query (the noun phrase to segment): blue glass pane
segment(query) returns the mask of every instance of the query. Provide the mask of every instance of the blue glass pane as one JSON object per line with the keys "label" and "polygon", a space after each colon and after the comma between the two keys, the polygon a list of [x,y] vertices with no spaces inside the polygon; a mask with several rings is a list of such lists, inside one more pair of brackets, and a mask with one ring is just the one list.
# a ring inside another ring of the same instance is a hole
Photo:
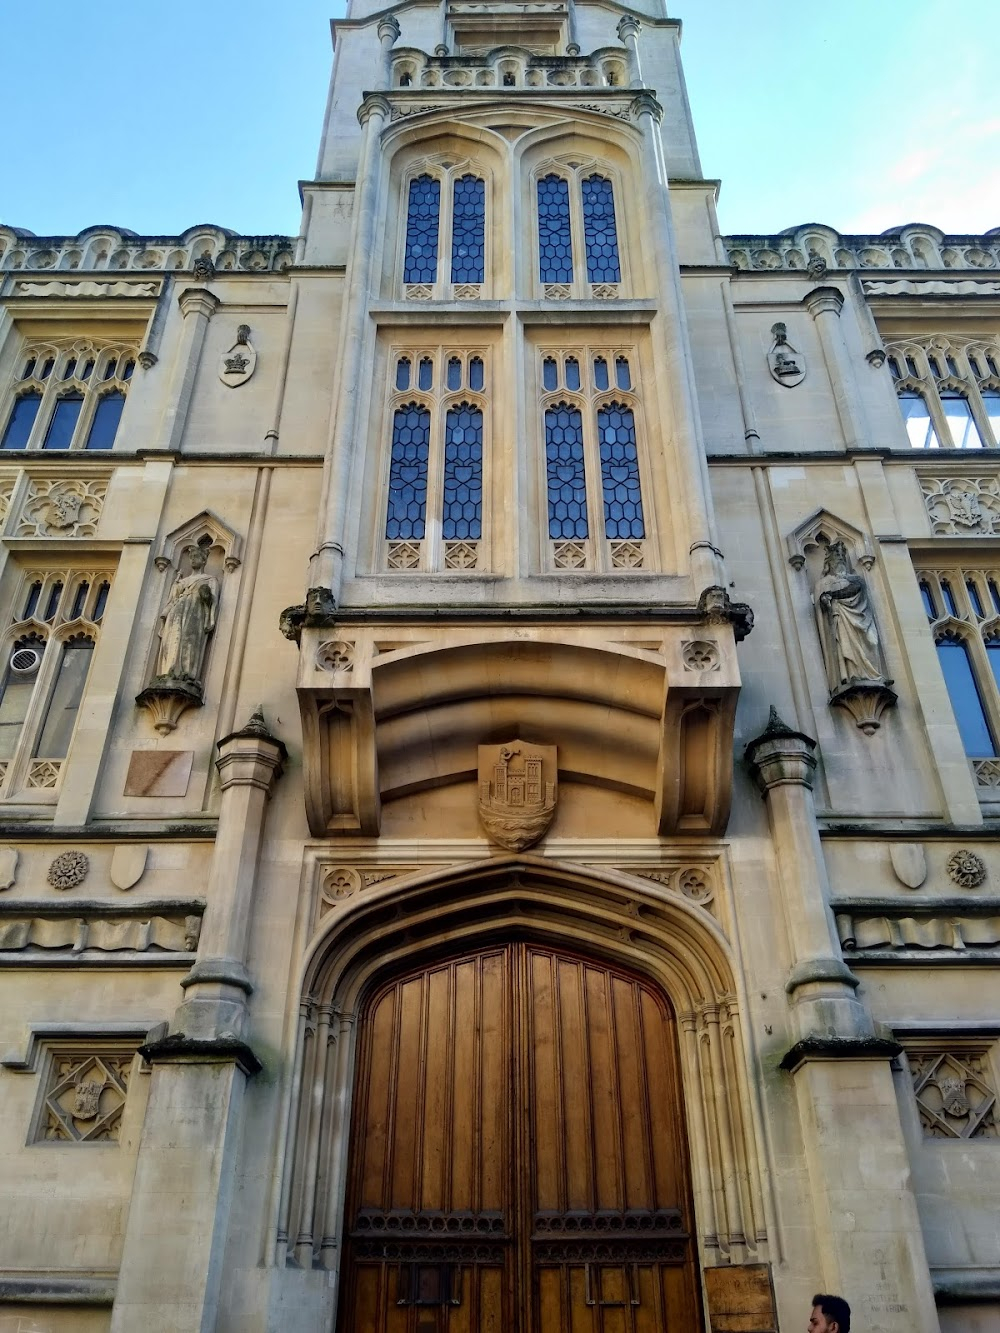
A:
{"label": "blue glass pane", "polygon": [[937,652],[966,754],[972,757],[995,757],[996,751],[987,723],[984,709],[965,644],[957,638],[947,638],[938,643]]}
{"label": "blue glass pane", "polygon": [[391,540],[423,539],[425,528],[428,458],[430,431],[430,412],[416,404],[409,404],[394,413],[386,529],[386,539]]}
{"label": "blue glass pane", "polygon": [[952,590],[950,584],[947,580],[941,580],[940,586],[947,613],[954,617],[958,618],[958,612]]}
{"label": "blue glass pane", "polygon": [[438,232],[440,201],[440,181],[424,173],[410,182],[409,191],[404,278],[405,283],[434,283],[437,277]]}
{"label": "blue glass pane", "polygon": [[581,381],[580,380],[579,364],[576,358],[568,358],[565,363],[565,368],[566,384],[567,388],[574,391],[579,390]]}
{"label": "blue glass pane", "polygon": [[618,283],[621,278],[612,186],[610,181],[597,174],[582,181],[582,196],[588,279],[591,283]]}
{"label": "blue glass pane", "polygon": [[556,361],[552,358],[546,358],[543,362],[543,386],[546,391],[554,391],[558,386],[558,373]]}
{"label": "blue glass pane", "polygon": [[470,376],[470,388],[477,391],[482,390],[484,386],[484,364],[481,358],[477,357],[473,357],[470,362],[469,368]]}
{"label": "blue glass pane", "polygon": [[483,416],[479,409],[466,402],[449,410],[446,415],[442,535],[445,540],[459,539],[479,540],[481,536],[482,504],[482,464]]}
{"label": "blue glass pane", "polygon": [[433,364],[431,360],[425,358],[420,361],[418,369],[418,388],[423,391],[427,391],[431,390],[433,383]]}
{"label": "blue glass pane", "polygon": [[408,358],[402,358],[397,362],[396,373],[395,386],[398,391],[405,391],[409,388],[410,382],[411,364]]}
{"label": "blue glass pane", "polygon": [[92,422],[85,447],[89,450],[100,450],[112,448],[126,399],[121,392],[113,392],[100,397]]}
{"label": "blue glass pane", "polygon": [[44,449],[66,449],[70,446],[83,403],[82,395],[72,393],[58,400],[47,430],[43,445]]}
{"label": "blue glass pane", "polygon": [[40,406],[41,398],[39,394],[29,393],[17,399],[5,430],[1,448],[6,449],[22,449],[26,447]]}
{"label": "blue glass pane", "polygon": [[629,363],[625,357],[618,357],[615,362],[616,384],[620,390],[626,391],[631,389],[631,383]]}
{"label": "blue glass pane", "polygon": [[598,411],[598,431],[604,503],[605,533],[608,540],[645,537],[633,412],[620,404],[613,403]]}
{"label": "blue glass pane", "polygon": [[549,523],[550,539],[587,538],[588,528],[581,411],[567,404],[559,404],[545,412],[545,430]]}
{"label": "blue glass pane", "polygon": [[908,390],[899,394],[899,403],[910,443],[913,448],[938,448],[939,444],[926,402],[921,394],[915,391]]}
{"label": "blue glass pane", "polygon": [[1000,615],[1000,589],[993,579],[989,579],[988,583],[990,594],[995,609]]}
{"label": "blue glass pane", "polygon": [[979,448],[983,444],[975,425],[968,400],[961,394],[956,391],[943,391],[940,395],[941,403],[951,438],[949,443],[955,448]]}
{"label": "blue glass pane", "polygon": [[985,618],[985,614],[980,596],[975,581],[971,579],[966,579],[966,588],[969,596],[970,602],[976,615],[980,619]]}
{"label": "blue glass pane", "polygon": [[450,358],[447,365],[446,380],[448,391],[456,391],[461,388],[462,374],[462,367],[459,358]]}
{"label": "blue glass pane", "polygon": [[540,281],[544,283],[571,283],[573,278],[568,182],[553,173],[539,180],[537,184],[540,267]]}
{"label": "blue glass pane", "polygon": [[484,279],[485,231],[485,183],[470,174],[455,179],[453,205],[452,283],[482,283]]}
{"label": "blue glass pane", "polygon": [[594,362],[594,379],[597,390],[607,390],[609,386],[608,369],[606,360],[602,357],[597,357]]}
{"label": "blue glass pane", "polygon": [[921,581],[919,587],[925,610],[930,621],[938,619],[938,613],[935,604],[930,586],[926,581]]}

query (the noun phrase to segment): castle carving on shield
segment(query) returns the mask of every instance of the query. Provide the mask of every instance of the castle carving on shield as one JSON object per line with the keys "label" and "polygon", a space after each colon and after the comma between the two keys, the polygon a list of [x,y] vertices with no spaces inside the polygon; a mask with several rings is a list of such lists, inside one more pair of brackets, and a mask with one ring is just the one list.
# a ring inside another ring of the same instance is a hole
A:
{"label": "castle carving on shield", "polygon": [[[817,1290],[842,1293],[864,1333],[997,1333],[1000,1328],[1000,685],[1000,233],[950,235],[920,220],[867,236],[806,222],[771,235],[721,235],[712,163],[700,159],[680,58],[681,21],[658,0],[353,0],[333,29],[332,88],[296,236],[253,236],[217,224],[151,237],[101,223],[66,237],[0,225],[0,1333],[562,1333],[797,1332]],[[730,107],[761,93],[750,61]]]}

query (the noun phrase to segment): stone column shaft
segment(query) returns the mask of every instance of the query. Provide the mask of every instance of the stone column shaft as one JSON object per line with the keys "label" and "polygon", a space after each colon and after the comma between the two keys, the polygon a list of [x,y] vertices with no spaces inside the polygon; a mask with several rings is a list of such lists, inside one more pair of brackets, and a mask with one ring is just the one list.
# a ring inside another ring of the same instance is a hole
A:
{"label": "stone column shaft", "polygon": [[836,287],[819,287],[804,298],[804,304],[815,321],[834,396],[835,404],[847,448],[853,450],[871,447],[863,410],[857,388],[854,365],[845,341],[840,319],[844,301],[842,293]]}
{"label": "stone column shaft", "polygon": [[181,292],[178,301],[183,317],[180,340],[176,351],[162,434],[162,447],[171,450],[179,450],[187,420],[194,383],[199,365],[209,320],[220,305],[218,298],[205,288],[188,288]]}

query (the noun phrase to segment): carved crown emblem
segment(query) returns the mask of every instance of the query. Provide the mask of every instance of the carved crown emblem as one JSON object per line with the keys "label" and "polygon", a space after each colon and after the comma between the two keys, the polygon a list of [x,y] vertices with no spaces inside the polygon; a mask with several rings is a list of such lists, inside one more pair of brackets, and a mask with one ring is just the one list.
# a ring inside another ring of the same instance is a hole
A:
{"label": "carved crown emblem", "polygon": [[511,850],[522,850],[534,844],[544,835],[554,816],[557,799],[557,750],[555,746],[540,746],[515,739],[500,745],[478,746],[479,800],[479,818],[491,841]]}

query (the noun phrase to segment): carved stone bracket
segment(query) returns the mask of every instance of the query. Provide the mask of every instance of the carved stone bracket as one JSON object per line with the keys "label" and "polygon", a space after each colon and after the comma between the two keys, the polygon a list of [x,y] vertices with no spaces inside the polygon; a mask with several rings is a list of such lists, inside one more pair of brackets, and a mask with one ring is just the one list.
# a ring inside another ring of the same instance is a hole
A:
{"label": "carved stone bracket", "polygon": [[135,698],[136,704],[148,711],[155,730],[162,736],[166,736],[175,729],[183,713],[189,708],[202,706],[204,702],[204,691],[201,685],[193,682],[189,684],[157,678]]}
{"label": "carved stone bracket", "polygon": [[736,642],[740,642],[750,634],[754,625],[754,614],[749,604],[732,600],[725,588],[717,585],[704,589],[699,598],[698,610],[705,623],[711,625],[731,624],[733,628]]}
{"label": "carved stone bracket", "polygon": [[830,693],[830,705],[846,709],[854,719],[856,726],[866,735],[871,735],[880,728],[882,715],[887,708],[896,704],[898,696],[890,687],[893,681],[856,680]]}

